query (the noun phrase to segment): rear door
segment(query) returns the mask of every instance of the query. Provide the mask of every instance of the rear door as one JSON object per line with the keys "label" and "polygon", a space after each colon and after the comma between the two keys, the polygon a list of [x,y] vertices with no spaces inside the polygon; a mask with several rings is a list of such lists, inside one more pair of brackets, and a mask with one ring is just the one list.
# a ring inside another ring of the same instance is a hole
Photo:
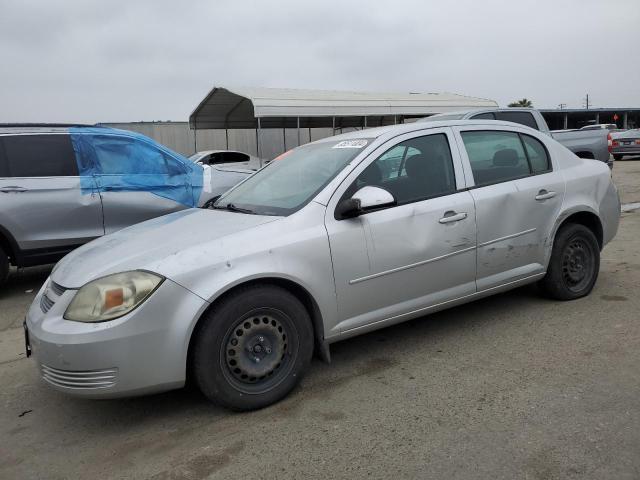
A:
{"label": "rear door", "polygon": [[100,197],[93,177],[79,177],[78,166],[69,135],[61,132],[60,134],[25,134],[0,137],[0,225],[14,237],[20,249],[36,263],[38,256],[65,251],[104,234]]}
{"label": "rear door", "polygon": [[469,187],[475,203],[478,234],[477,273],[477,286],[480,291],[521,279],[543,273],[545,269],[545,251],[549,248],[548,239],[563,200],[565,187],[561,175],[554,170],[548,151],[541,140],[523,132],[507,131],[485,126],[477,127],[455,127],[456,136],[461,147],[467,179],[471,179]]}
{"label": "rear door", "polygon": [[192,189],[185,165],[154,145],[135,138],[110,134],[93,135],[91,140],[98,172],[97,176],[103,205],[105,234],[111,233],[131,225],[166,214],[192,207],[193,203]]}

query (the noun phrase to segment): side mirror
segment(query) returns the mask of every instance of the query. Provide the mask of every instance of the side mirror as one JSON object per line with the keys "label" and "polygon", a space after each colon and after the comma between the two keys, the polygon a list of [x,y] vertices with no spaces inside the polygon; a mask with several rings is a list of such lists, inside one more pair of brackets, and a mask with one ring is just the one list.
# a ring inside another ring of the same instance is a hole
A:
{"label": "side mirror", "polygon": [[336,209],[335,216],[339,219],[352,218],[367,212],[390,206],[395,205],[396,201],[392,194],[385,190],[379,187],[370,186],[366,186],[359,189],[351,198],[346,199],[339,203]]}

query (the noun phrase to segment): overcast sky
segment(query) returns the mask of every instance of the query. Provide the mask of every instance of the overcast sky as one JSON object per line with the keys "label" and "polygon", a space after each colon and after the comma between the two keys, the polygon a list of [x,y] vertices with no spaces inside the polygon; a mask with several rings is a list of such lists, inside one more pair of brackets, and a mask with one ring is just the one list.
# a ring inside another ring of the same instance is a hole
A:
{"label": "overcast sky", "polygon": [[587,91],[596,107],[621,106],[640,107],[640,0],[443,0],[361,2],[317,0],[224,1],[202,0],[108,1],[0,0],[0,122],[184,120],[212,86],[257,86],[372,91],[452,92],[493,99],[502,105],[525,96],[537,107],[555,107],[560,103],[579,108]]}

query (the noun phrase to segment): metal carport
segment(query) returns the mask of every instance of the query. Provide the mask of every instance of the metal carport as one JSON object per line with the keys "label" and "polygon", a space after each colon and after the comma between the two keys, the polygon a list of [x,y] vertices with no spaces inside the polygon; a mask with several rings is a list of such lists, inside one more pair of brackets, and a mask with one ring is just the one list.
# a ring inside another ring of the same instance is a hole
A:
{"label": "metal carport", "polygon": [[298,128],[298,144],[300,144],[299,128],[315,128],[326,127],[336,129],[355,127],[363,128],[401,123],[408,119],[452,111],[498,107],[497,103],[492,100],[449,93],[380,93],[270,88],[238,88],[214,87],[189,116],[189,125],[195,132],[197,151],[197,129],[255,129],[259,157],[260,153],[260,139],[259,130],[265,128]]}

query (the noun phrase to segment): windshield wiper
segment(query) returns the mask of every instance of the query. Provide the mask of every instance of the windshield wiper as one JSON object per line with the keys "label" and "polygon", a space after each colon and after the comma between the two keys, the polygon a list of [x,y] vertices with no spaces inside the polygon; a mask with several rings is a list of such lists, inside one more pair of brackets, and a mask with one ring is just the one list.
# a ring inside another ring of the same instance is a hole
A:
{"label": "windshield wiper", "polygon": [[256,213],[252,210],[235,206],[233,203],[228,203],[225,205],[213,205],[213,208],[216,209],[226,210],[234,212],[250,214]]}

